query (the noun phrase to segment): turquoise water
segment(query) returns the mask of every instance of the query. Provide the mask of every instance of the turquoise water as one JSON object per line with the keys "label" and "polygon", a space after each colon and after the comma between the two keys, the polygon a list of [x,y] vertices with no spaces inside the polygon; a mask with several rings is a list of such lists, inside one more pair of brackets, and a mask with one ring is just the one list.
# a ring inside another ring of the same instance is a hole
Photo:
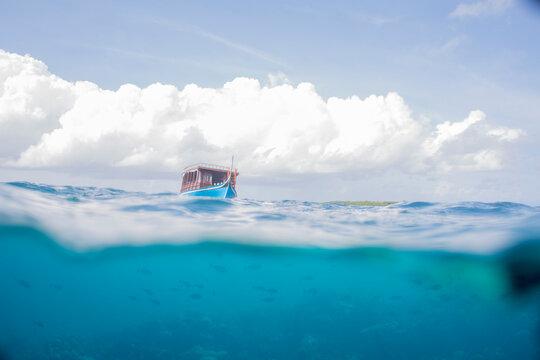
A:
{"label": "turquoise water", "polygon": [[174,194],[131,193],[112,189],[61,187],[24,183],[0,184],[0,359],[351,359],[538,359],[539,299],[535,286],[540,280],[540,251],[537,243],[540,208],[511,203],[402,203],[382,208],[286,201],[184,199]]}

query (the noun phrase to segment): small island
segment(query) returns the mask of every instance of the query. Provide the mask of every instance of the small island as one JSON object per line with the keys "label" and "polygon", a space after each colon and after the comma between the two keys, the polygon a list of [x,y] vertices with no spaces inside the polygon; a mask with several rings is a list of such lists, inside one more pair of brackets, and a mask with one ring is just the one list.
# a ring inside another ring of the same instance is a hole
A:
{"label": "small island", "polygon": [[370,206],[386,206],[398,203],[394,201],[329,201],[327,202],[323,202],[323,204],[338,204],[349,205]]}

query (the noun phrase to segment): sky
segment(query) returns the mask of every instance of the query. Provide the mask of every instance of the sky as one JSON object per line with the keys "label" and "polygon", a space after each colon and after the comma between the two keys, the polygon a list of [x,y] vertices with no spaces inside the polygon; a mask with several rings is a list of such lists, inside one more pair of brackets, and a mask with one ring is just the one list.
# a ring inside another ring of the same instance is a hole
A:
{"label": "sky", "polygon": [[349,1],[199,2],[25,1],[0,1],[0,181],[28,181],[62,185],[103,186],[154,192],[179,191],[181,168],[195,162],[228,164],[233,154],[239,173],[238,196],[257,199],[335,200],[512,201],[539,205],[540,145],[540,4],[532,0],[424,1]]}

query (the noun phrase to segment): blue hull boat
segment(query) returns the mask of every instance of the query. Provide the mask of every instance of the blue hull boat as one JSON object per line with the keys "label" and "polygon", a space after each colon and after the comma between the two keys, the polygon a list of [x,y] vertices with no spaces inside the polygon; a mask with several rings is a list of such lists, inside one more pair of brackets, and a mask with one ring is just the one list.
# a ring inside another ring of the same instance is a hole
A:
{"label": "blue hull boat", "polygon": [[230,168],[222,166],[209,164],[196,164],[184,168],[182,175],[182,180],[181,195],[210,197],[217,198],[234,198],[238,196],[235,188],[237,176],[240,174],[233,168],[232,163]]}
{"label": "blue hull boat", "polygon": [[189,190],[181,193],[182,195],[193,196],[201,196],[219,198],[233,198],[238,197],[235,188],[229,183],[216,186],[206,187],[198,189]]}

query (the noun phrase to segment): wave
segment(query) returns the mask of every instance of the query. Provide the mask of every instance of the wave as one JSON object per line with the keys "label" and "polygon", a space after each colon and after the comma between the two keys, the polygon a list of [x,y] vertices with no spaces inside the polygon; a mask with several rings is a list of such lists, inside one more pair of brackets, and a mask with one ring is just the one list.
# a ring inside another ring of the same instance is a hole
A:
{"label": "wave", "polygon": [[512,202],[465,202],[455,203],[403,202],[385,206],[362,206],[289,200],[279,201],[262,201],[250,199],[225,200],[183,197],[174,193],[149,194],[109,188],[62,186],[55,186],[25,182],[0,183],[0,225],[4,228],[21,226],[37,230],[64,246],[79,251],[102,249],[112,246],[158,244],[189,244],[207,241],[292,247],[346,248],[365,247],[385,247],[428,250],[443,250],[485,254],[500,251],[540,233],[537,225],[540,214],[540,208]]}

